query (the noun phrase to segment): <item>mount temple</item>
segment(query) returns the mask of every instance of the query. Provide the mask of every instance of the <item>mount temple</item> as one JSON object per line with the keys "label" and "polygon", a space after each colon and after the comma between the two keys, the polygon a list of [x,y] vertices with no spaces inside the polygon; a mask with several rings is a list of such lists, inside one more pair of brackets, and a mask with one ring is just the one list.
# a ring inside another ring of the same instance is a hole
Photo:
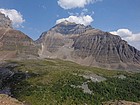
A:
{"label": "mount temple", "polygon": [[126,41],[122,40],[120,36],[114,35],[108,32],[104,32],[100,30],[92,28],[91,26],[86,26],[79,24],[72,23],[67,21],[58,24],[52,28],[47,32],[44,32],[41,36],[36,42],[40,44],[41,48],[39,52],[40,57],[55,58],[63,59],[73,61],[83,65],[99,67],[111,69],[125,69],[134,70],[132,69],[139,70],[140,68],[140,51],[128,44]]}

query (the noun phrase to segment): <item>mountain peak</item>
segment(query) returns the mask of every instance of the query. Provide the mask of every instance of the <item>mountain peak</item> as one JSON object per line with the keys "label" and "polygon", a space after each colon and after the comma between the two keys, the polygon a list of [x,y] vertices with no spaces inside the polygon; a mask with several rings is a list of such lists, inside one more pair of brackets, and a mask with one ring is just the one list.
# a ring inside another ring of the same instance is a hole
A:
{"label": "mountain peak", "polygon": [[10,17],[7,17],[3,14],[0,12],[0,28],[12,28],[12,23],[10,19],[8,18]]}
{"label": "mountain peak", "polygon": [[74,24],[77,24],[74,22],[72,22],[65,20],[63,21],[57,24],[69,25]]}
{"label": "mountain peak", "polygon": [[70,22],[66,20],[62,22],[57,24],[49,30],[51,31],[62,34],[66,35],[71,34],[80,34],[86,31],[86,30],[93,29],[89,24],[89,26],[85,26],[82,24],[77,24],[74,22]]}
{"label": "mountain peak", "polygon": [[120,36],[115,35],[108,33],[110,32],[105,32],[101,30],[92,28],[91,26],[86,26],[79,24],[73,23],[66,21],[65,21],[56,25],[47,32],[43,33],[38,41],[41,45],[41,49],[39,54],[41,57],[58,58],[73,61],[83,65],[100,67],[102,68],[115,69],[119,69],[124,70],[122,69],[133,70],[140,70],[140,51],[129,45],[126,41],[122,40]]}

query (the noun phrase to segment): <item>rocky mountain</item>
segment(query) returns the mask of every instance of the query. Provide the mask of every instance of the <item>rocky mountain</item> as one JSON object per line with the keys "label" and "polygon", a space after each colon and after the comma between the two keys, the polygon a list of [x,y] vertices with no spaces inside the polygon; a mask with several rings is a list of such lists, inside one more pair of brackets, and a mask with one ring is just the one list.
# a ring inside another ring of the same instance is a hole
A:
{"label": "rocky mountain", "polygon": [[26,35],[20,31],[16,30],[12,28],[11,20],[7,17],[5,17],[5,15],[1,13],[0,14],[0,60],[8,59],[11,58],[20,57],[24,57],[30,55],[37,55],[38,51],[37,48],[34,43],[33,40]]}
{"label": "rocky mountain", "polygon": [[39,53],[40,57],[54,58],[58,58],[73,61],[83,65],[100,67],[104,68],[113,69],[119,69],[136,70],[140,70],[140,51],[130,45],[120,37],[116,35],[112,35],[112,34],[108,32],[104,32],[100,30],[92,28],[91,26],[86,26],[79,24],[72,23],[67,21],[58,24],[52,28],[48,31],[43,33],[39,39],[37,41],[41,46]]}

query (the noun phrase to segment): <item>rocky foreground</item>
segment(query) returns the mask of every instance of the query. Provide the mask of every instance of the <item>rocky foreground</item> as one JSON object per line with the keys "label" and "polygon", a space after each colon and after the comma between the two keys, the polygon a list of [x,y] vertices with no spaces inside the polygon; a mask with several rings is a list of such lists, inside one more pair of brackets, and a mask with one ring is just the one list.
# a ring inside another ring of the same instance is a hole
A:
{"label": "rocky foreground", "polygon": [[103,105],[140,105],[140,103],[133,102],[127,101],[111,101],[109,102],[104,102]]}
{"label": "rocky foreground", "polygon": [[[24,104],[16,99],[4,94],[0,94],[0,105],[24,105]],[[133,102],[127,101],[111,101],[109,102],[105,102],[101,104],[103,105],[140,105],[140,103]]]}

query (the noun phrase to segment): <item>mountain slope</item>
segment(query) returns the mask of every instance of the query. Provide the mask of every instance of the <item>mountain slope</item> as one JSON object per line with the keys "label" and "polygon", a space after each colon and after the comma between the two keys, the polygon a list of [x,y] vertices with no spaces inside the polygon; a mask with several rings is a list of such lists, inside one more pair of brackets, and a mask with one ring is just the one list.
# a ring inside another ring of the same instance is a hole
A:
{"label": "mountain slope", "polygon": [[10,58],[14,58],[20,56],[20,57],[24,57],[28,55],[37,55],[38,52],[37,48],[34,43],[33,40],[26,35],[20,31],[13,29],[12,26],[11,22],[9,18],[4,16],[4,15],[0,13],[0,60],[8,59]]}
{"label": "mountain slope", "polygon": [[129,45],[126,41],[122,40],[119,36],[110,34],[111,33],[100,31],[102,30],[95,29],[90,26],[86,26],[65,21],[59,24],[58,24],[49,30],[48,32],[44,32],[41,36],[37,41],[38,44],[39,42],[41,46],[40,53],[39,53],[41,57],[56,58],[64,59],[73,61],[84,65],[101,67],[111,69],[131,69],[140,70],[140,51]]}

